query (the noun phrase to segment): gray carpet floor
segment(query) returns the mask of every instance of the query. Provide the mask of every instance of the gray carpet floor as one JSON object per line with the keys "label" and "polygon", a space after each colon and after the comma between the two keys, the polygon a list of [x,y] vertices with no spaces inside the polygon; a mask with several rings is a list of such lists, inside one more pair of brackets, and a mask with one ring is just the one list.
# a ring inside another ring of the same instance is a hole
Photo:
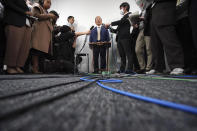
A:
{"label": "gray carpet floor", "polygon": [[[16,75],[12,76],[6,75],[0,75],[0,131],[197,131],[197,115],[165,107],[131,98],[111,92],[100,87],[95,83],[92,84],[86,87],[84,87],[90,83],[81,81],[79,83],[80,76],[53,74],[55,75]],[[121,83],[105,83],[105,85],[121,90],[130,92],[144,96],[155,98],[192,106],[197,107],[197,83],[196,79],[192,79],[193,81],[164,80],[158,79],[131,77],[133,78],[126,77],[128,78],[116,78],[124,81]],[[10,94],[14,94],[26,91],[36,90],[34,89],[40,89],[40,90],[3,98],[2,97]],[[69,83],[69,82],[79,81],[76,83]]]}

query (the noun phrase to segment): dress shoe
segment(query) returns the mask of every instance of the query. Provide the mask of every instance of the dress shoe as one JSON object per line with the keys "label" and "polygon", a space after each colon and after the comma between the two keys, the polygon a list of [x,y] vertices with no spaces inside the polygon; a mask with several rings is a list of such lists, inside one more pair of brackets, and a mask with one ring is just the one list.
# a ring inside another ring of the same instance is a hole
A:
{"label": "dress shoe", "polygon": [[7,72],[6,70],[7,74],[18,74],[19,72],[14,68],[7,68]]}
{"label": "dress shoe", "polygon": [[145,74],[146,72],[146,70],[145,69],[141,69],[141,70],[136,71],[136,73],[141,74]]}
{"label": "dress shoe", "polygon": [[126,70],[125,73],[128,74],[132,74],[133,75],[137,73],[132,70]]}
{"label": "dress shoe", "polygon": [[124,73],[126,72],[122,70],[118,70],[120,71],[116,72],[120,74],[120,73]]}
{"label": "dress shoe", "polygon": [[38,72],[40,71],[36,68],[32,68],[32,73],[35,74],[42,74],[42,72]]}
{"label": "dress shoe", "polygon": [[23,74],[24,72],[21,68],[17,67],[16,70],[18,73]]}
{"label": "dress shoe", "polygon": [[93,74],[99,74],[99,71],[94,71]]}

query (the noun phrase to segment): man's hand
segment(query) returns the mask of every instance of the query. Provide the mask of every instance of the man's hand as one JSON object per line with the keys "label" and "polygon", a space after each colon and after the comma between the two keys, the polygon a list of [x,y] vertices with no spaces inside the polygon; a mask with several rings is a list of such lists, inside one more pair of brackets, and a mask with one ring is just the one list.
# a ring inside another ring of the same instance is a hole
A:
{"label": "man's hand", "polygon": [[110,28],[108,27],[112,24],[107,23],[106,25],[105,23],[105,28]]}
{"label": "man's hand", "polygon": [[29,11],[25,12],[26,15],[33,16],[33,13]]}
{"label": "man's hand", "polygon": [[89,35],[91,32],[91,30],[89,30],[84,33],[87,35]]}
{"label": "man's hand", "polygon": [[133,26],[134,28],[138,28],[139,27],[138,24],[134,24]]}
{"label": "man's hand", "polygon": [[50,13],[48,14],[49,18],[54,19],[54,20],[57,19],[57,16],[53,15],[55,14]]}
{"label": "man's hand", "polygon": [[145,18],[143,17],[139,17],[140,20],[145,20]]}
{"label": "man's hand", "polygon": [[83,35],[88,35],[92,32],[89,30],[85,32],[75,32],[75,36],[77,37]]}

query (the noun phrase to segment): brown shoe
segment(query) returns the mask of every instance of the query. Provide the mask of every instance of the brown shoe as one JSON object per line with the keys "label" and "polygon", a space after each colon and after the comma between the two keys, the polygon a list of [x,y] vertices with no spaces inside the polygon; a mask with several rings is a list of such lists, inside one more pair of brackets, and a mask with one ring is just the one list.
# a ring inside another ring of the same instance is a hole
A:
{"label": "brown shoe", "polygon": [[32,68],[32,73],[37,74],[42,74],[42,72],[38,72],[40,71],[36,68]]}
{"label": "brown shoe", "polygon": [[16,70],[18,73],[23,74],[25,72],[19,67],[17,67]]}
{"label": "brown shoe", "polygon": [[8,67],[7,69],[7,73],[10,74],[18,74],[19,72],[14,68],[12,68]]}

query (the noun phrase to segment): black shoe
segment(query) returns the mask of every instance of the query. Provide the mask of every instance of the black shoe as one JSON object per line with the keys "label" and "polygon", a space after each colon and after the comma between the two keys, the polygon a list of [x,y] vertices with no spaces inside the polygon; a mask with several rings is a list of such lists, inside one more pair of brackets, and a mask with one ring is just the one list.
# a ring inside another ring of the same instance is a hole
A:
{"label": "black shoe", "polygon": [[192,69],[190,68],[186,68],[185,70],[184,68],[184,73],[188,75],[192,74]]}
{"label": "black shoe", "polygon": [[131,70],[126,70],[125,73],[128,74],[132,74],[133,75],[137,73]]}
{"label": "black shoe", "polygon": [[136,73],[141,74],[145,74],[146,72],[146,70],[145,69],[141,69],[141,70],[136,71]]}
{"label": "black shoe", "polygon": [[196,69],[192,71],[191,74],[193,75],[197,75],[197,69]]}
{"label": "black shoe", "polygon": [[99,71],[94,71],[93,74],[99,74]]}
{"label": "black shoe", "polygon": [[119,70],[117,73],[121,74],[119,73],[126,73],[122,70]]}

